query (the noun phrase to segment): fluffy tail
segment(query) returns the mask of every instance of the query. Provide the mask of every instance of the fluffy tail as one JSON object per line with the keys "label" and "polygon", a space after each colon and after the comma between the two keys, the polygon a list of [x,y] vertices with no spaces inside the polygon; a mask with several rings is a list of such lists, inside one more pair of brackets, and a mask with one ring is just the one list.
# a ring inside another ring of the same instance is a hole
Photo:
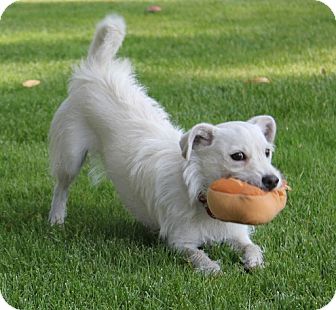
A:
{"label": "fluffy tail", "polygon": [[117,15],[108,15],[97,25],[95,34],[92,42],[89,49],[88,57],[105,64],[115,56],[122,43],[126,33],[126,25],[123,18]]}

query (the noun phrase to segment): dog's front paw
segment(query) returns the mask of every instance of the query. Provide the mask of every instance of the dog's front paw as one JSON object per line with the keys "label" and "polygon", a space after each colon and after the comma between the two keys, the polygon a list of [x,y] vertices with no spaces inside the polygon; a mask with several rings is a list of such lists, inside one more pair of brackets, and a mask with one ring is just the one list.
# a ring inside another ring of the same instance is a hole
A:
{"label": "dog's front paw", "polygon": [[49,222],[51,225],[55,225],[56,224],[60,225],[64,224],[64,220],[65,216],[64,213],[51,212],[49,215]]}
{"label": "dog's front paw", "polygon": [[216,261],[211,260],[202,250],[187,250],[188,256],[188,261],[195,267],[196,271],[200,272],[206,275],[211,275],[218,274],[221,270],[219,263]]}
{"label": "dog's front paw", "polygon": [[205,264],[200,265],[196,267],[196,271],[197,271],[206,275],[215,275],[220,273],[221,272],[221,268],[218,262],[210,260],[210,261]]}
{"label": "dog's front paw", "polygon": [[244,250],[244,252],[242,261],[246,270],[250,270],[257,267],[262,268],[264,265],[263,256],[261,248],[257,245],[253,244],[247,246]]}

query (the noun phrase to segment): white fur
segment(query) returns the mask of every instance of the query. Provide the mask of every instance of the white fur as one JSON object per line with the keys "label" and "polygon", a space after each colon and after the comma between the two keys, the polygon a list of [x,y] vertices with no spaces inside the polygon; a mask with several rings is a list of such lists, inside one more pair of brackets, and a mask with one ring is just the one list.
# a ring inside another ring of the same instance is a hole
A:
{"label": "white fur", "polygon": [[[86,60],[74,72],[70,84],[68,97],[59,108],[54,117],[50,131],[50,154],[52,173],[57,181],[55,188],[49,219],[52,224],[63,224],[66,213],[66,204],[68,188],[78,173],[88,152],[100,157],[104,165],[107,175],[113,182],[124,204],[133,215],[146,226],[158,230],[161,237],[167,240],[169,245],[185,253],[195,268],[204,272],[218,272],[220,268],[218,263],[211,260],[199,247],[204,243],[226,242],[243,253],[243,259],[246,268],[262,265],[262,254],[260,248],[249,239],[249,226],[219,221],[211,218],[197,198],[198,194],[206,189],[212,181],[221,177],[233,176],[262,187],[261,177],[267,174],[274,174],[280,177],[279,173],[271,164],[271,159],[265,157],[265,148],[271,148],[275,133],[275,121],[269,116],[256,117],[247,122],[230,122],[217,125],[199,124],[186,133],[172,125],[168,116],[159,104],[147,95],[143,87],[139,85],[134,76],[130,62],[126,59],[117,59],[116,53],[125,35],[125,24],[121,17],[112,15],[105,18],[98,26]],[[243,150],[249,158],[243,162],[236,162],[231,159],[230,154]]]}

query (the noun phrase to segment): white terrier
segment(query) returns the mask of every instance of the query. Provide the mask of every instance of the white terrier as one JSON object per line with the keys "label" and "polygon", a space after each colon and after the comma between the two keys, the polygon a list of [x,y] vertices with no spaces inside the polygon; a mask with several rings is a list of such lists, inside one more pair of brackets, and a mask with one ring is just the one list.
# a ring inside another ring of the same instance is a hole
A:
{"label": "white terrier", "polygon": [[257,116],[246,122],[229,122],[217,125],[203,123],[195,125],[192,129],[185,133],[171,124],[169,117],[156,101],[149,97],[136,80],[130,62],[126,59],[117,59],[116,54],[125,36],[125,23],[121,17],[113,15],[105,18],[98,26],[86,60],[76,69],[70,82],[69,95],[56,112],[50,129],[50,153],[52,172],[57,181],[54,192],[49,218],[51,224],[63,224],[65,219],[68,188],[79,172],[88,152],[101,158],[108,176],[114,184],[125,206],[140,222],[152,229],[159,230],[160,237],[165,238],[170,246],[184,253],[197,270],[212,274],[221,270],[218,262],[211,260],[199,246],[215,242],[227,242],[235,249],[242,252],[244,267],[249,269],[263,264],[262,250],[250,240],[248,226],[216,220],[208,215],[202,198],[210,183],[219,178],[234,177],[268,190],[282,186],[281,174],[272,166],[271,162],[276,126],[274,119],[269,116]]}

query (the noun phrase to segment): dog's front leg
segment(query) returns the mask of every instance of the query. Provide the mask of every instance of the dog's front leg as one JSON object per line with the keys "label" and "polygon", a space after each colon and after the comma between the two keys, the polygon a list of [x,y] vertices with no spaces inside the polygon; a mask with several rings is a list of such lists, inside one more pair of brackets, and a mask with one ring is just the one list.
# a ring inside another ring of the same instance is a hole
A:
{"label": "dog's front leg", "polygon": [[219,273],[221,269],[219,263],[216,261],[211,260],[208,256],[204,251],[197,248],[191,248],[187,247],[181,249],[184,254],[185,254],[187,259],[193,266],[196,270],[203,273],[208,275],[211,274],[215,274]]}
{"label": "dog's front leg", "polygon": [[247,271],[248,270],[258,267],[262,267],[264,266],[263,255],[261,248],[257,245],[251,242],[250,244],[244,245],[243,250],[243,261],[244,267]]}
{"label": "dog's front leg", "polygon": [[264,264],[263,255],[261,248],[257,245],[252,242],[249,237],[244,237],[246,238],[240,238],[234,239],[229,242],[235,250],[236,250],[243,253],[242,262],[246,270],[250,270],[257,267],[263,267]]}

